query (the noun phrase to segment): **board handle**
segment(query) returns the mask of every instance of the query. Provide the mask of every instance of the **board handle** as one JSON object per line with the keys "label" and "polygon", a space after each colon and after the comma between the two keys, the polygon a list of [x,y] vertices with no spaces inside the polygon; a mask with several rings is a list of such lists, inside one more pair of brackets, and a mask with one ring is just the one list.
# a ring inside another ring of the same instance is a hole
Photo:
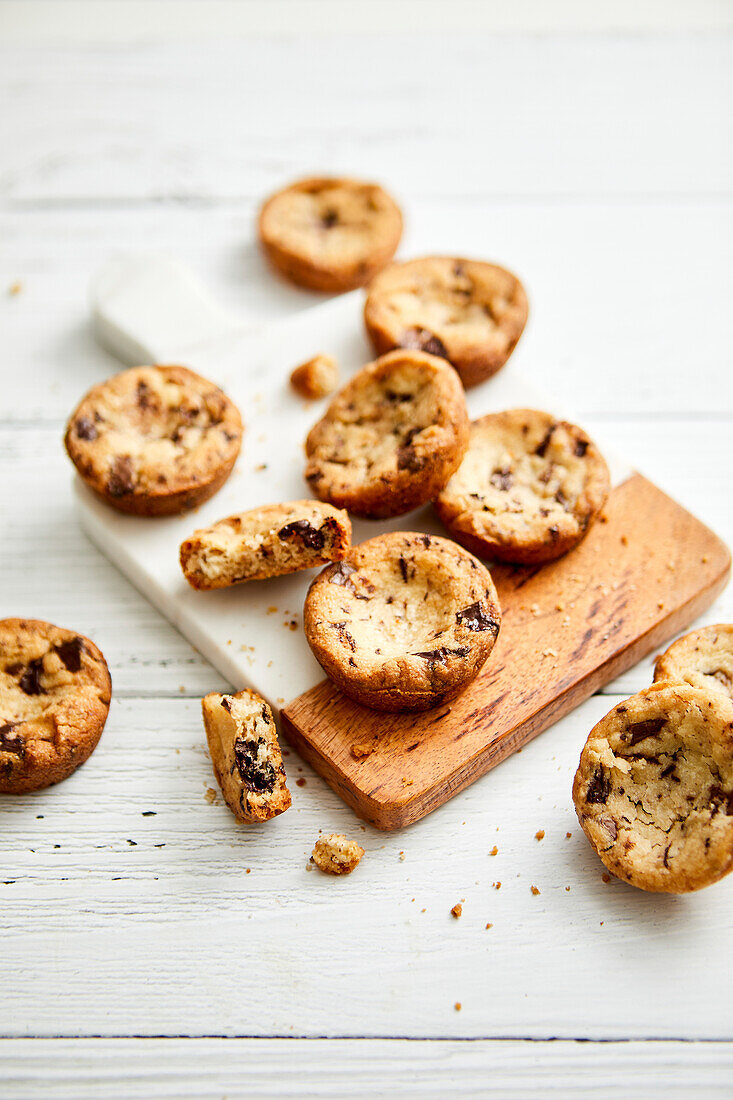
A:
{"label": "board handle", "polygon": [[191,356],[234,336],[245,328],[240,321],[219,305],[194,273],[184,265],[161,253],[120,255],[109,261],[91,278],[89,292],[93,327],[97,340],[110,352],[127,365],[186,362]]}

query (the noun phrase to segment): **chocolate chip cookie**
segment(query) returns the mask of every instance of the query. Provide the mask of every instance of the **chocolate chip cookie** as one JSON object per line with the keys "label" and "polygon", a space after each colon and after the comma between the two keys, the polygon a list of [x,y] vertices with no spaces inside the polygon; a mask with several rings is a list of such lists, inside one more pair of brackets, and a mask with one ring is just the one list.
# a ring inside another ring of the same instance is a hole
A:
{"label": "chocolate chip cookie", "polygon": [[70,418],[65,435],[65,448],[84,481],[111,506],[124,512],[147,516],[175,514],[197,506],[217,492],[229,476],[240,450],[243,428],[238,410],[219,388],[188,369],[177,366],[153,366],[126,370],[90,390]]}
{"label": "chocolate chip cookie", "polygon": [[558,558],[580,542],[605,502],[610,488],[609,472],[604,459],[589,437],[577,426],[535,410],[515,409],[482,417],[471,424],[469,446],[461,466],[434,501],[435,510],[452,536],[474,553],[497,560],[518,563],[540,563]]}
{"label": "chocolate chip cookie", "polygon": [[0,621],[0,792],[13,794],[39,790],[67,778],[92,754],[101,736],[108,714],[111,696],[111,680],[105,659],[99,649],[86,637],[43,621],[13,618]]}
{"label": "chocolate chip cookie", "polygon": [[443,360],[421,352],[395,351],[362,368],[332,401],[322,419],[313,427],[305,443],[308,462],[305,476],[315,496],[365,518],[383,518],[403,514],[433,498],[459,466],[468,442],[468,421],[464,393],[455,372]]}
{"label": "chocolate chip cookie", "polygon": [[617,706],[593,728],[582,752],[573,787],[573,799],[581,826],[605,865],[620,878],[644,890],[680,893],[696,890],[717,881],[733,869],[733,706],[721,696],[686,684],[657,683]]}
{"label": "chocolate chip cookie", "polygon": [[268,199],[260,211],[258,226],[260,241],[268,259],[277,270],[292,282],[310,289],[337,293],[362,286],[389,262],[397,249],[402,232],[402,214],[394,201],[379,185],[346,178],[310,178],[296,182]]}
{"label": "chocolate chip cookie", "polygon": [[246,823],[264,822],[284,812],[291,804],[273,716],[268,704],[254,691],[244,690],[234,695],[208,694],[202,701],[203,719],[215,775],[227,805],[237,819]]}
{"label": "chocolate chip cookie", "polygon": [[448,539],[423,534],[400,531],[379,536],[354,547],[342,562],[328,566],[312,583],[304,606],[304,629],[313,653],[329,677],[346,694],[366,706],[382,711],[425,710],[459,694],[477,675],[492,650],[500,628],[501,615],[497,594],[488,571],[481,563]]}
{"label": "chocolate chip cookie", "polygon": [[197,531],[180,546],[180,562],[184,575],[191,586],[200,590],[221,588],[242,582],[278,576],[342,559],[351,545],[351,524],[347,513],[317,501],[304,500],[291,503],[268,505],[225,518],[210,526]]}
{"label": "chocolate chip cookie", "polygon": [[709,691],[718,691],[733,701],[733,624],[718,624],[695,631],[677,640],[656,660],[654,681],[666,680],[684,682]]}
{"label": "chocolate chip cookie", "polygon": [[450,257],[428,257],[390,265],[370,283],[364,311],[365,325],[376,351],[381,354],[397,347],[417,348],[445,358],[451,362],[466,387],[473,386],[495,374],[507,361],[522,334],[528,315],[527,297],[521,283],[512,273],[494,264]]}

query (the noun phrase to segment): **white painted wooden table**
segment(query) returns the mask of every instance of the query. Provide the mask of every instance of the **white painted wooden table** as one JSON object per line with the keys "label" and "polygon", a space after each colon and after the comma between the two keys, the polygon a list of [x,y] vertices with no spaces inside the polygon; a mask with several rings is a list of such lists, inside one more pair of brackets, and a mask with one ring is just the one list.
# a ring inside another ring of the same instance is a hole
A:
{"label": "white painted wooden table", "polygon": [[[638,667],[446,806],[401,835],[363,828],[319,778],[290,755],[294,808],[264,829],[239,828],[221,802],[204,798],[213,780],[200,725],[198,698],[223,681],[84,538],[76,524],[61,437],[63,419],[83,391],[118,366],[94,342],[87,325],[86,288],[89,273],[117,249],[159,248],[189,263],[243,320],[278,319],[315,301],[271,277],[254,247],[252,221],[259,198],[290,177],[313,170],[352,172],[382,179],[403,202],[408,220],[402,255],[447,249],[504,261],[524,277],[531,298],[532,320],[515,358],[518,369],[733,543],[733,392],[729,327],[732,155],[729,125],[733,52],[729,30],[578,30],[564,15],[562,31],[471,32],[468,4],[453,4],[451,31],[332,35],[326,21],[295,36],[248,31],[245,9],[263,19],[262,5],[241,4],[237,38],[207,33],[201,41],[145,40],[145,5],[130,5],[127,41],[86,42],[44,4],[36,41],[7,1],[0,9],[10,44],[0,49],[0,379],[1,613],[44,617],[92,635],[110,660],[116,699],[99,750],[70,781],[36,796],[0,799],[0,892],[3,972],[0,993],[0,1092],[3,1097],[198,1096],[559,1095],[730,1096],[733,1065],[733,880],[687,898],[647,896],[610,881],[580,834],[570,800],[570,780],[587,730],[617,699],[650,681],[650,662]],[[305,872],[307,857],[320,828],[354,834],[367,850],[361,868],[343,883]],[[733,593],[728,591],[704,621],[733,620]],[[462,898],[463,917],[453,921],[449,908]]]}

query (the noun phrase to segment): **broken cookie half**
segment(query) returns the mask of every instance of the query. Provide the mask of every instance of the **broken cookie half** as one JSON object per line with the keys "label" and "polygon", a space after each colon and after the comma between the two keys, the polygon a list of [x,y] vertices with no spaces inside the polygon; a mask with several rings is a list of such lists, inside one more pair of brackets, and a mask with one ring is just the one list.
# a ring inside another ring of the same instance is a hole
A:
{"label": "broken cookie half", "polygon": [[248,581],[278,576],[340,560],[346,556],[351,544],[351,523],[346,512],[319,501],[303,500],[295,502],[267,505],[225,518],[208,527],[195,531],[180,547],[181,568],[189,584],[199,590],[217,589]]}
{"label": "broken cookie half", "polygon": [[257,693],[247,689],[232,696],[212,692],[202,699],[203,719],[215,774],[227,805],[238,820],[247,823],[263,822],[280,814],[291,806],[291,797],[287,785],[274,719],[269,706]]}

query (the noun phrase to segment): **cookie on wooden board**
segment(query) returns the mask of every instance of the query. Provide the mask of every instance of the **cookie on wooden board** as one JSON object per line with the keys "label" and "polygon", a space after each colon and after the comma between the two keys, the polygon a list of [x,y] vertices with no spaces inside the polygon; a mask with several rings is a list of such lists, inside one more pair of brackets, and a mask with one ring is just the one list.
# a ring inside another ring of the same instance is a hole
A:
{"label": "cookie on wooden board", "polygon": [[573,799],[581,826],[606,867],[618,877],[646,891],[681,893],[697,890],[719,880],[733,869],[733,705],[721,695],[688,685],[659,682],[618,705],[593,728],[583,749],[573,785]]}
{"label": "cookie on wooden board", "polygon": [[537,410],[515,409],[485,416],[472,423],[468,448],[460,467],[434,501],[436,512],[452,536],[474,553],[499,561],[533,564],[556,559],[579,543],[607,499],[610,486],[608,466],[593,442],[581,428]]}
{"label": "cookie on wooden board", "polygon": [[87,637],[40,620],[11,618],[0,621],[0,793],[22,793],[42,789],[68,777],[92,755],[104,729],[111,698],[111,681],[106,662],[100,650]]}
{"label": "cookie on wooden board", "polygon": [[457,695],[478,675],[498,636],[501,614],[496,590],[486,567],[450,540],[425,534],[402,531],[384,534],[353,547],[344,560],[328,567],[312,582],[304,605],[304,630],[310,647],[326,673],[345,694],[368,707],[385,711],[425,710]]}
{"label": "cookie on wooden board", "polygon": [[494,264],[452,257],[432,256],[390,265],[371,281],[364,310],[365,326],[376,351],[381,354],[398,347],[416,348],[444,357],[452,363],[466,388],[475,385],[495,374],[507,361],[522,334],[528,315],[527,297],[521,283],[511,272]]}
{"label": "cookie on wooden board", "polygon": [[149,517],[175,514],[197,506],[214,495],[228,478],[240,450],[243,429],[238,409],[217,386],[186,368],[178,366],[144,366],[123,371],[90,390],[69,419],[65,437],[65,448],[83,480],[108,504],[121,511]]}
{"label": "cookie on wooden board", "polygon": [[295,502],[263,506],[222,519],[208,527],[197,530],[180,546],[180,564],[186,579],[193,588],[205,590],[227,587],[238,583],[283,575],[342,559],[351,545],[351,524],[347,513],[318,501],[303,500]]}
{"label": "cookie on wooden board", "polygon": [[656,660],[654,680],[682,681],[709,691],[719,691],[727,698],[733,700],[733,624],[716,624],[692,632],[677,640]]}
{"label": "cookie on wooden board", "polygon": [[319,422],[311,429],[305,444],[308,461],[305,476],[314,494],[321,499],[365,518],[383,518],[403,514],[435,497],[459,465],[467,447],[469,426],[464,394],[456,374],[443,360],[419,351],[395,351],[364,367],[338,393]]}
{"label": "cookie on wooden board", "polygon": [[402,215],[395,201],[377,184],[340,177],[305,178],[272,195],[264,204],[259,215],[258,230],[261,244],[271,264],[290,281],[313,290],[337,293],[362,286],[392,259],[402,235]]}
{"label": "cookie on wooden board", "polygon": [[247,689],[233,695],[210,693],[202,701],[203,720],[215,775],[226,803],[236,818],[245,823],[258,823],[266,821],[284,812],[291,804],[273,715],[265,700],[255,692]]}

